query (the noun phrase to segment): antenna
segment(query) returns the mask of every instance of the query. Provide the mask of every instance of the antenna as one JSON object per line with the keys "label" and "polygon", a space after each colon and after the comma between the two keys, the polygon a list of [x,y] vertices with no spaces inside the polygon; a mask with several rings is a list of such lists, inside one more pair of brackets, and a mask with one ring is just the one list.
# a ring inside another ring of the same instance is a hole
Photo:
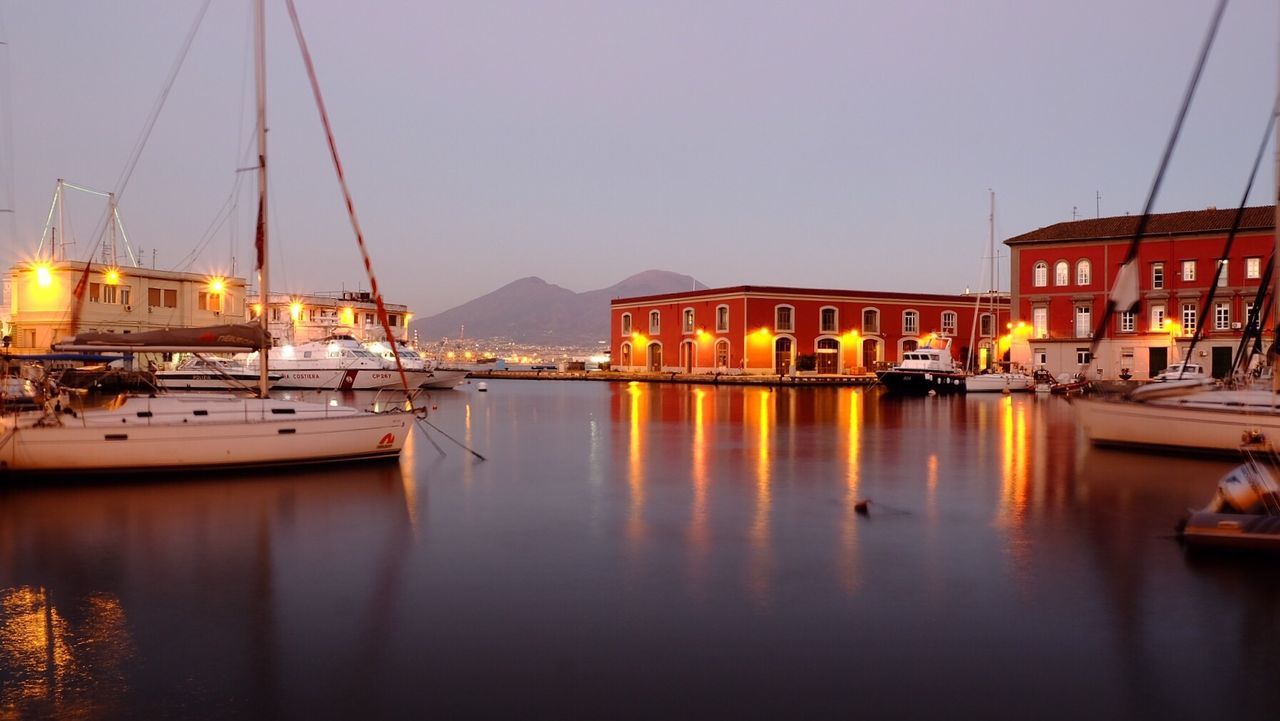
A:
{"label": "antenna", "polygon": [[1100,204],[1101,196],[1100,191],[1095,190],[1095,217],[1100,219]]}

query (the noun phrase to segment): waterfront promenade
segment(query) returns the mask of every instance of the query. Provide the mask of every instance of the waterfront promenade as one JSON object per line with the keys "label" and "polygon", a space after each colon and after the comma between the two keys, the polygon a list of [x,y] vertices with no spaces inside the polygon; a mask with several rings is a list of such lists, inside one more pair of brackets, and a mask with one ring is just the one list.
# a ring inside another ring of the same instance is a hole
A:
{"label": "waterfront promenade", "polygon": [[794,375],[727,373],[635,372],[608,371],[494,370],[473,370],[468,372],[468,378],[481,380],[494,379],[602,381],[611,382],[632,382],[764,386],[868,386],[877,383],[875,374],[846,375],[821,375],[804,372]]}

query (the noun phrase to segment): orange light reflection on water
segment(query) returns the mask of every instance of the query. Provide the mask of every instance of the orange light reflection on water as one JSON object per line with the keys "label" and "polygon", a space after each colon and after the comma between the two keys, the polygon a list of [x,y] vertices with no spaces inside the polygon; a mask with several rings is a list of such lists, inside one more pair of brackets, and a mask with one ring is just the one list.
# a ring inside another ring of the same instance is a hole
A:
{"label": "orange light reflection on water", "polygon": [[1031,502],[1028,447],[1027,403],[1015,402],[1011,395],[1001,399],[1000,419],[1001,435],[1001,490],[996,519],[997,525],[1006,531],[1007,552],[1018,576],[1029,562],[1031,549],[1026,527]]}
{"label": "orange light reflection on water", "polygon": [[757,429],[756,480],[756,500],[755,513],[749,533],[752,551],[748,575],[750,590],[757,603],[768,607],[770,591],[770,575],[772,563],[770,548],[771,474],[771,445],[774,420],[771,413],[772,402],[776,394],[769,389],[752,389],[757,398],[754,418],[748,418],[748,424],[754,423]]}
{"label": "orange light reflection on water", "polygon": [[634,541],[640,541],[644,535],[643,517],[645,502],[644,475],[644,455],[642,425],[647,423],[647,413],[643,412],[642,403],[646,391],[642,388],[642,384],[632,382],[627,388],[629,408],[629,465],[628,482],[630,494],[630,504],[628,520],[628,537]]}
{"label": "orange light reflection on water", "polygon": [[707,392],[699,387],[693,390],[693,427],[691,455],[693,487],[689,534],[690,546],[690,576],[695,585],[694,594],[702,597],[701,584],[707,579],[705,566],[710,539],[708,520],[707,500],[709,477],[708,469],[707,422],[705,407]]}
{"label": "orange light reflection on water", "polygon": [[842,588],[846,594],[854,595],[861,585],[861,572],[857,541],[858,525],[856,506],[859,501],[861,477],[860,468],[861,422],[863,394],[858,390],[840,394],[840,401],[849,405],[840,415],[847,419],[846,438],[845,508],[841,532],[840,552],[837,556],[838,560],[837,573]]}

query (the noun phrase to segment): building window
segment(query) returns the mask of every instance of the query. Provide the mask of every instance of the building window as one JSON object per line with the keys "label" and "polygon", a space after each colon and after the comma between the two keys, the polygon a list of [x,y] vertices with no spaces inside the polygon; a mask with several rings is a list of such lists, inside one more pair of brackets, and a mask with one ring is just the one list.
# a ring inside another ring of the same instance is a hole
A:
{"label": "building window", "polygon": [[1043,348],[1035,348],[1033,352],[1033,363],[1035,367],[1042,368],[1047,365],[1047,349]]}
{"label": "building window", "polygon": [[1132,311],[1122,311],[1120,314],[1120,332],[1134,332],[1136,323],[1135,319],[1136,313]]}
{"label": "building window", "polygon": [[726,305],[717,306],[716,317],[716,332],[725,333],[729,331],[729,307]]}
{"label": "building window", "polygon": [[1086,286],[1091,283],[1091,263],[1087,260],[1080,260],[1077,264],[1077,285]]}
{"label": "building window", "polygon": [[1250,257],[1245,259],[1245,278],[1252,280],[1260,279],[1260,258],[1256,257]]}
{"label": "building window", "polygon": [[1215,321],[1214,326],[1215,330],[1230,330],[1230,302],[1217,302],[1214,309]]}
{"label": "building window", "polygon": [[97,303],[101,301],[101,292],[102,284],[98,283],[89,283],[89,302]]}
{"label": "building window", "polygon": [[863,334],[879,334],[879,311],[875,309],[864,309],[862,316],[862,330]]}
{"label": "building window", "polygon": [[720,339],[716,344],[715,361],[717,368],[729,368],[729,359],[730,345],[728,340],[724,339]]}
{"label": "building window", "polygon": [[1150,307],[1149,330],[1153,332],[1165,331],[1166,310],[1165,306],[1161,304],[1154,304]]}
{"label": "building window", "polygon": [[620,350],[620,366],[627,367],[631,366],[632,347],[630,343],[622,343]]}
{"label": "building window", "polygon": [[122,305],[131,306],[131,286],[118,286],[119,290],[119,301]]}
{"label": "building window", "polygon": [[148,304],[153,307],[177,307],[177,289],[148,288]]}
{"label": "building window", "polygon": [[1069,264],[1065,261],[1060,261],[1055,264],[1055,285],[1060,286],[1065,286],[1069,284]]}
{"label": "building window", "polygon": [[1245,320],[1247,324],[1246,328],[1252,328],[1258,326],[1258,320],[1255,316],[1253,303],[1247,303],[1244,310],[1245,316]]}
{"label": "building window", "polygon": [[1077,364],[1081,366],[1085,366],[1091,363],[1091,354],[1088,348],[1076,348],[1077,358]]}
{"label": "building window", "polygon": [[1152,263],[1152,289],[1164,289],[1164,265],[1162,262]]}
{"label": "building window", "polygon": [[1047,307],[1035,307],[1032,311],[1032,324],[1034,337],[1039,338],[1048,338],[1047,319]]}
{"label": "building window", "polygon": [[985,337],[992,337],[994,334],[994,316],[988,313],[985,313],[980,316],[979,325],[980,328],[979,335]]}
{"label": "building window", "polygon": [[956,335],[958,324],[958,315],[953,311],[944,311],[941,316],[941,326],[943,335]]}
{"label": "building window", "polygon": [[1228,276],[1228,265],[1229,261],[1225,260],[1219,261],[1219,265],[1216,283],[1216,287],[1223,287],[1229,285]]}
{"label": "building window", "polygon": [[1181,262],[1181,281],[1194,281],[1196,278],[1196,260],[1186,260]]}
{"label": "building window", "polygon": [[919,333],[919,314],[913,310],[904,311],[902,318],[903,332],[904,335],[915,335]]}
{"label": "building window", "polygon": [[1191,335],[1196,330],[1197,320],[1196,314],[1197,308],[1195,304],[1182,304],[1182,335]]}
{"label": "building window", "polygon": [[[629,313],[624,313],[621,317],[621,335],[626,336],[630,336],[632,333],[632,315]],[[628,363],[623,365],[629,365]]]}
{"label": "building window", "polygon": [[655,335],[660,333],[660,311],[654,310],[649,313],[649,331],[650,335]]}
{"label": "building window", "polygon": [[[388,322],[391,327],[399,327],[399,316],[394,314],[388,316]],[[315,314],[316,312],[313,308],[311,311],[311,319],[314,323],[315,319]]]}
{"label": "building window", "polygon": [[780,306],[775,306],[775,330],[779,332],[790,332],[794,330],[793,321],[793,308],[790,306]]}
{"label": "building window", "polygon": [[682,333],[686,334],[690,334],[694,332],[694,324],[695,320],[694,311],[692,308],[687,308],[683,310],[682,317]]}
{"label": "building window", "polygon": [[221,295],[202,291],[198,293],[197,300],[197,306],[199,310],[221,312]]}
{"label": "building window", "polygon": [[1075,310],[1075,337],[1089,337],[1092,331],[1091,318],[1091,309],[1087,306],[1077,306]]}
{"label": "building window", "polygon": [[1048,267],[1046,262],[1040,261],[1035,264],[1033,268],[1033,273],[1032,284],[1036,287],[1045,287],[1047,284],[1047,275]]}
{"label": "building window", "polygon": [[837,333],[838,323],[837,309],[833,307],[823,307],[820,311],[820,332],[827,333]]}

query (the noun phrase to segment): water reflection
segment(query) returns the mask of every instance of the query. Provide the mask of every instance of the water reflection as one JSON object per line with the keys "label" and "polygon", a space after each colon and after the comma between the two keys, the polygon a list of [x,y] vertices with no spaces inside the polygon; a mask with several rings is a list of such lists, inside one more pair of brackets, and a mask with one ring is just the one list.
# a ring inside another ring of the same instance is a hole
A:
{"label": "water reflection", "polygon": [[[228,682],[257,709],[275,709],[294,681],[281,663],[281,644],[313,631],[318,618],[346,618],[357,634],[327,633],[323,650],[350,658],[386,642],[389,601],[400,593],[396,576],[412,540],[413,509],[424,499],[408,500],[406,484],[394,462],[309,469],[294,473],[202,476],[198,481],[156,478],[141,484],[66,486],[42,489],[9,489],[0,498],[0,716],[118,717],[117,705],[134,702],[132,689],[146,687],[149,700],[162,704],[227,703],[213,690]],[[335,559],[345,567],[340,577],[329,572]],[[331,587],[366,590],[333,595]],[[206,709],[197,716],[220,715]]]}
{"label": "water reflection", "polygon": [[748,425],[754,427],[756,433],[755,496],[755,507],[749,535],[752,551],[748,575],[749,590],[757,603],[763,606],[769,605],[770,577],[772,569],[772,556],[770,546],[770,515],[772,495],[771,482],[771,449],[774,419],[771,413],[774,401],[783,393],[773,393],[771,389],[753,388],[743,399],[754,397],[754,402],[746,401],[753,411],[747,415]]}
{"label": "water reflection", "polygon": [[847,420],[843,435],[845,444],[845,472],[844,507],[841,523],[840,541],[836,569],[841,588],[847,596],[856,593],[861,583],[861,568],[857,544],[858,539],[860,490],[861,473],[859,456],[862,440],[862,416],[865,393],[859,390],[840,395],[840,417]]}

